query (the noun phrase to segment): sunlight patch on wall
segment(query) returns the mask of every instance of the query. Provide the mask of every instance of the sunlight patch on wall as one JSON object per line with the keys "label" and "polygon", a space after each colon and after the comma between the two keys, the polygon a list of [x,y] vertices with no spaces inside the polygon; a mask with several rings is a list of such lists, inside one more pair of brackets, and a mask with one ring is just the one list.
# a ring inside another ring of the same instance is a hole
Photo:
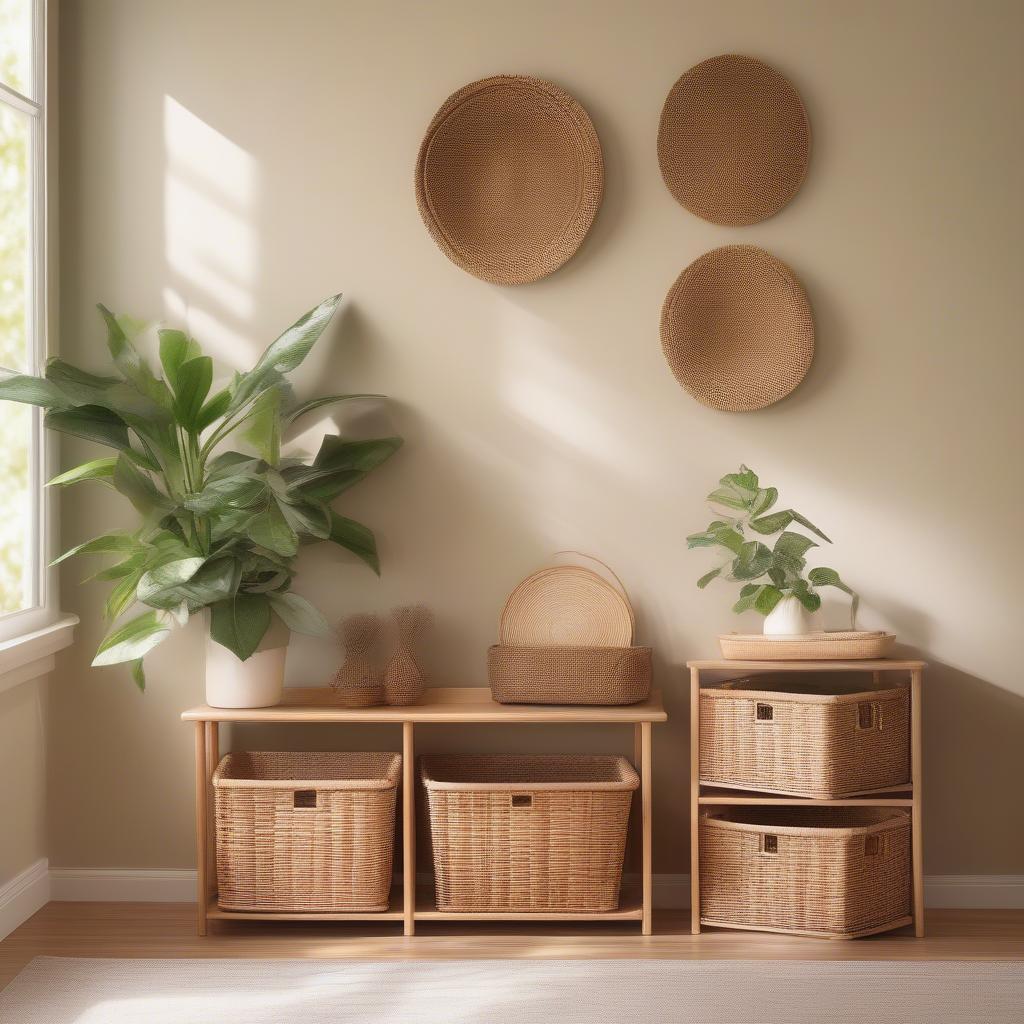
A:
{"label": "sunlight patch on wall", "polygon": [[183,322],[215,359],[239,368],[249,365],[263,348],[245,331],[254,314],[254,292],[259,270],[259,235],[254,223],[260,189],[258,169],[254,158],[169,95],[164,97],[164,138],[166,157],[164,192],[165,254],[174,284],[163,289],[168,315]]}

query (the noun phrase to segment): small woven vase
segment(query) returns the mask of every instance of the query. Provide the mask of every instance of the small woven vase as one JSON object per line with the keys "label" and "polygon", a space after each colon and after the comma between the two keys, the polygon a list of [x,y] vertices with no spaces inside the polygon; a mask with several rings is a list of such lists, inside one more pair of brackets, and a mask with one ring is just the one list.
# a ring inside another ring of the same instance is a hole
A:
{"label": "small woven vase", "polygon": [[384,688],[385,700],[389,705],[402,706],[416,704],[421,698],[425,688],[424,676],[415,656],[414,647],[432,621],[431,613],[424,606],[412,606],[395,609],[392,613],[397,631],[397,646],[384,672]]}
{"label": "small woven vase", "polygon": [[338,634],[344,649],[344,661],[331,682],[339,704],[348,707],[368,707],[383,703],[384,691],[379,670],[375,667],[374,658],[382,638],[382,624],[376,616],[371,614],[357,614],[347,618],[339,625]]}

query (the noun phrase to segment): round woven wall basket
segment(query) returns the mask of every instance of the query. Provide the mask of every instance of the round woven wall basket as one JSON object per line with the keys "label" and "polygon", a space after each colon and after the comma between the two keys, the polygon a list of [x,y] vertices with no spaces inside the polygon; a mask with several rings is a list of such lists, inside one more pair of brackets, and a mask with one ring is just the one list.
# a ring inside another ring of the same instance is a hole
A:
{"label": "round woven wall basket", "polygon": [[468,85],[449,97],[433,119],[422,142],[416,168],[416,194],[421,216],[437,245],[453,263],[482,280],[501,285],[516,285],[536,281],[554,272],[576,253],[596,216],[603,195],[603,162],[599,140],[587,113],[574,98],[553,84],[526,76],[495,76]]}
{"label": "round woven wall basket", "polygon": [[504,645],[586,647],[626,647],[631,646],[634,628],[632,609],[623,594],[595,572],[579,566],[555,566],[538,571],[520,583],[508,598],[500,619],[499,642]]}
{"label": "round woven wall basket", "polygon": [[771,67],[749,56],[722,55],[695,65],[678,80],[668,96],[662,112],[658,136],[658,156],[663,178],[674,197],[689,211],[714,224],[732,226],[752,225],[773,216],[793,198],[805,178],[810,156],[811,136],[808,116],[798,93],[788,80]]}
{"label": "round woven wall basket", "polygon": [[814,327],[810,304],[802,287],[786,264],[756,246],[740,245],[720,248],[704,254],[682,272],[665,298],[661,321],[662,346],[668,364],[681,386],[700,402],[714,409],[735,412],[752,411],[774,404],[792,392],[804,378],[814,354]]}

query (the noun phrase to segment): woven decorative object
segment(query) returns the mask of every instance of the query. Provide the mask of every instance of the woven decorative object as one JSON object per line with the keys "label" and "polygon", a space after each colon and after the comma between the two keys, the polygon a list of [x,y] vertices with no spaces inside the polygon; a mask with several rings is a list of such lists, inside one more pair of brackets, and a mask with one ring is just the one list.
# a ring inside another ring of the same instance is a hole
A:
{"label": "woven decorative object", "polygon": [[523,646],[627,647],[632,643],[634,624],[632,609],[624,594],[596,573],[581,566],[567,565],[542,569],[521,582],[508,598],[502,613],[499,628],[500,644]]}
{"label": "woven decorative object", "polygon": [[909,691],[906,687],[839,694],[820,692],[810,683],[781,683],[752,677],[720,688],[702,688],[700,694],[700,778],[701,784],[831,800],[910,783],[909,732]]}
{"label": "woven decorative object", "polygon": [[902,810],[858,808],[787,807],[745,807],[706,815],[700,821],[700,899],[702,923],[837,938],[853,938],[886,930],[911,922],[911,820]]}
{"label": "woven decorative object", "polygon": [[348,617],[338,626],[338,635],[344,649],[344,661],[331,682],[338,704],[349,707],[367,707],[384,703],[384,688],[382,675],[375,662],[383,634],[383,627],[378,617],[371,614],[357,614]]}
{"label": "woven decorative object", "polygon": [[814,351],[814,326],[810,304],[799,282],[784,263],[757,247],[746,245],[725,246],[702,255],[682,272],[666,296],[661,317],[661,340],[666,359],[679,384],[702,404],[724,411],[739,412],[761,409],[783,399],[799,385],[810,366]]}
{"label": "woven decorative object", "polygon": [[482,280],[501,285],[517,285],[539,280],[558,269],[577,252],[597,213],[603,193],[603,163],[600,143],[589,116],[576,100],[557,86],[532,77],[501,75],[474,82],[450,96],[433,119],[422,142],[416,168],[416,194],[421,216],[436,244],[453,263]]}
{"label": "woven decorative object", "polygon": [[732,660],[788,661],[793,660],[855,660],[887,658],[895,641],[895,634],[881,632],[838,631],[834,632],[817,632],[799,635],[765,636],[761,634],[723,634],[718,637],[723,657]]}
{"label": "woven decorative object", "polygon": [[236,752],[226,755],[214,772],[218,905],[223,909],[239,911],[313,912],[386,911],[391,887],[396,790],[400,778],[401,756],[389,753],[314,753]]}
{"label": "woven decorative object", "polygon": [[392,613],[397,634],[396,650],[390,659],[384,673],[384,699],[388,705],[405,706],[418,703],[425,689],[424,675],[416,657],[415,649],[432,622],[432,613],[422,605],[396,608]]}
{"label": "woven decorative object", "polygon": [[810,122],[798,92],[778,71],[751,57],[724,54],[701,63],[687,71],[672,88],[662,112],[658,136],[658,157],[664,181],[675,198],[689,211],[714,224],[730,226],[752,225],[774,215],[794,197],[806,176],[811,146]]}
{"label": "woven decorative object", "polygon": [[534,647],[494,645],[488,651],[489,682],[494,699],[502,704],[626,705],[648,699],[651,687],[651,649],[647,647],[600,648],[592,647]]}
{"label": "woven decorative object", "polygon": [[617,908],[631,798],[640,781],[633,767],[622,757],[573,755],[473,755],[454,757],[423,757],[419,771],[427,793],[438,909],[445,911],[538,911],[606,912]]}

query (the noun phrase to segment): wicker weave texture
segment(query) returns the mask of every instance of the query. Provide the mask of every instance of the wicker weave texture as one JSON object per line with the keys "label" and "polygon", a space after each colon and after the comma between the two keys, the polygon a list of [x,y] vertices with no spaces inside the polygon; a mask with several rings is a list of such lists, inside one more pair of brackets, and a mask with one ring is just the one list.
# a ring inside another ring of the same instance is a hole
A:
{"label": "wicker weave texture", "polygon": [[419,771],[427,794],[438,909],[446,911],[538,911],[606,912],[617,908],[631,797],[640,780],[625,758],[595,756],[525,755],[422,757]]}
{"label": "wicker weave texture", "polygon": [[861,660],[887,657],[895,641],[895,635],[890,633],[848,631],[844,632],[818,632],[795,636],[765,636],[758,634],[723,634],[718,637],[724,659],[735,660]]}
{"label": "wicker weave texture", "polygon": [[852,808],[751,808],[706,815],[700,822],[700,894],[702,919],[714,923],[851,938],[882,928],[907,917],[911,911],[911,824],[909,815],[899,811]]}
{"label": "wicker weave texture", "polygon": [[651,686],[651,649],[647,647],[600,648],[586,647],[535,647],[494,645],[488,651],[489,682],[494,699],[503,704],[626,705],[648,699]]}
{"label": "wicker weave texture", "polygon": [[401,767],[401,756],[388,753],[324,753],[232,752],[221,761],[214,775],[218,890],[218,906],[226,910],[300,912],[385,911],[388,906],[391,881],[396,793]]}
{"label": "wicker weave texture", "polygon": [[689,211],[715,224],[726,226],[752,225],[774,215],[794,197],[806,175],[811,149],[810,123],[799,95],[789,81],[773,68],[748,56],[722,55],[695,65],[676,82],[664,105],[658,133],[658,157],[664,181],[675,198]]}
{"label": "wicker weave texture", "polygon": [[700,781],[706,784],[789,795],[830,799],[906,784],[910,781],[909,738],[909,690],[904,687],[840,695],[798,694],[762,689],[702,689],[700,699]]}
{"label": "wicker weave texture", "polygon": [[416,196],[422,218],[437,245],[452,262],[476,277],[495,284],[514,285],[532,282],[553,273],[577,252],[597,213],[603,195],[603,162],[600,143],[588,114],[573,97],[553,84],[532,77],[500,75],[475,82],[452,94],[436,114],[421,145],[416,170]]}
{"label": "wicker weave texture", "polygon": [[518,585],[507,600],[500,619],[499,640],[503,645],[532,646],[627,647],[632,643],[634,624],[632,608],[624,594],[595,572],[582,566],[566,565],[546,568],[534,573]]}
{"label": "wicker weave texture", "polygon": [[712,408],[734,412],[752,411],[772,405],[791,393],[805,377],[814,355],[814,326],[810,304],[803,289],[787,265],[763,250],[751,245],[732,245],[709,251],[687,267],[669,290],[662,309],[661,336],[664,355],[679,384],[698,401]]}

